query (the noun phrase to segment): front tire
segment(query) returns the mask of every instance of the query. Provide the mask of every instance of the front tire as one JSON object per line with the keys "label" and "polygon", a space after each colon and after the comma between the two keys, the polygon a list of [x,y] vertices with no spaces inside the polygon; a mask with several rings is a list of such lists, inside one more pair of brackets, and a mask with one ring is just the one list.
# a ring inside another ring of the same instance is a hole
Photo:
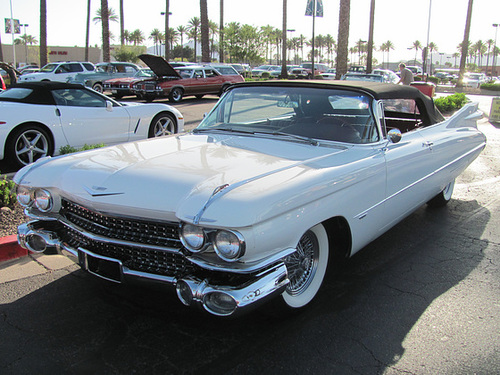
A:
{"label": "front tire", "polygon": [[173,88],[169,95],[169,100],[172,102],[177,103],[181,101],[183,96],[183,92],[182,89],[178,88]]}
{"label": "front tire", "polygon": [[429,201],[427,203],[428,206],[432,208],[436,208],[443,207],[447,204],[448,204],[451,199],[453,192],[454,188],[455,180],[453,180],[438,194],[433,198]]}
{"label": "front tire", "polygon": [[329,241],[327,232],[322,224],[318,224],[307,231],[301,237],[297,246],[297,251],[286,258],[285,262],[288,272],[288,276],[290,281],[282,295],[282,298],[287,307],[295,309],[303,307],[310,303],[317,294],[325,278],[329,259]]}
{"label": "front tire", "polygon": [[15,167],[20,168],[32,163],[41,158],[47,156],[51,156],[53,152],[53,147],[51,138],[46,130],[39,126],[35,125],[31,125],[14,130],[8,139],[6,149],[6,156],[10,163]]}
{"label": "front tire", "polygon": [[158,137],[169,135],[176,133],[176,123],[175,118],[170,114],[165,112],[159,114],[154,117],[151,123],[148,135],[149,138],[153,138]]}

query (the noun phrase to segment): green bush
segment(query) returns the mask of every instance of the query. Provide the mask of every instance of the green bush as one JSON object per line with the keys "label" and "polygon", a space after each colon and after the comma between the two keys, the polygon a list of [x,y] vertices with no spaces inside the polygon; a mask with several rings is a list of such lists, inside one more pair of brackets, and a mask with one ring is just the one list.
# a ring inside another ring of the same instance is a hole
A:
{"label": "green bush", "polygon": [[101,143],[101,144],[88,145],[86,144],[81,148],[78,149],[69,145],[64,146],[60,147],[59,152],[61,155],[73,153],[83,151],[99,148],[107,146],[106,145]]}
{"label": "green bush", "polygon": [[464,93],[455,93],[455,94],[447,96],[434,99],[434,102],[437,108],[443,113],[449,113],[457,110],[461,108],[465,105],[468,100]]}
{"label": "green bush", "polygon": [[485,83],[480,86],[481,89],[491,90],[492,91],[500,91],[500,84],[489,83]]}
{"label": "green bush", "polygon": [[428,78],[428,82],[431,82],[435,84],[435,85],[439,85],[438,84],[440,80],[438,77],[433,76],[429,76]]}
{"label": "green bush", "polygon": [[15,184],[12,180],[8,180],[6,176],[2,176],[4,177],[0,180],[0,207],[9,206],[7,207],[12,207],[16,202],[16,197]]}

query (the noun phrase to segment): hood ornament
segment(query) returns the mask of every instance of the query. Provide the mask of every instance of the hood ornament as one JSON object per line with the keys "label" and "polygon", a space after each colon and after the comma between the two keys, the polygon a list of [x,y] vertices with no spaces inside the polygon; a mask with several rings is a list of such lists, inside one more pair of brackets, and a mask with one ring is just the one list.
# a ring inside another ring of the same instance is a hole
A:
{"label": "hood ornament", "polygon": [[224,184],[215,188],[211,196],[210,197],[201,209],[194,218],[192,222],[196,225],[198,225],[203,214],[208,207],[212,202],[212,201],[216,199],[219,193],[223,192],[225,189],[229,187],[229,184]]}
{"label": "hood ornament", "polygon": [[83,186],[84,190],[90,195],[94,197],[99,196],[104,196],[117,195],[124,194],[124,192],[115,192],[107,191],[107,188],[102,186],[95,186],[95,185],[91,187]]}

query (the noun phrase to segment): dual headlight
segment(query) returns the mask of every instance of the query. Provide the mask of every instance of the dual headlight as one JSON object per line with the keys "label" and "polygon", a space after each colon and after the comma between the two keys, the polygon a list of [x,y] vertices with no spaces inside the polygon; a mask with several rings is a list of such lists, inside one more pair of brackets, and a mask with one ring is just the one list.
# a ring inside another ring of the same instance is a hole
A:
{"label": "dual headlight", "polygon": [[217,255],[222,259],[228,262],[234,262],[243,256],[245,249],[245,242],[241,234],[235,231],[227,230],[220,230],[206,229],[192,224],[184,223],[180,229],[180,237],[183,244],[188,250],[194,253],[200,253],[208,249],[212,245]]}
{"label": "dual headlight", "polygon": [[39,211],[43,212],[47,212],[51,211],[54,206],[54,199],[52,195],[48,190],[40,188],[35,189],[20,185],[17,188],[17,200],[22,206],[27,208],[35,206]]}

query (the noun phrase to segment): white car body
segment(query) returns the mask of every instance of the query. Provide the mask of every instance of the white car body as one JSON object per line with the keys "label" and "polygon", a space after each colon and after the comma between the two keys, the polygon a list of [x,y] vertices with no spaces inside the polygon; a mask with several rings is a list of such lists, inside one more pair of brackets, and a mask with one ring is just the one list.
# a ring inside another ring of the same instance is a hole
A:
{"label": "white car body", "polygon": [[[0,127],[0,160],[10,157],[15,160],[14,155],[8,155],[8,145],[13,143],[18,131],[31,128],[38,129],[38,135],[46,135],[52,151],[34,158],[52,155],[58,155],[60,147],[68,145],[77,148],[87,145],[100,144],[110,145],[148,138],[154,117],[162,113],[167,113],[175,118],[177,132],[183,132],[184,122],[182,114],[170,105],[162,104],[119,103],[92,90],[84,88],[79,85],[74,85],[51,82],[26,84],[27,85],[58,87],[68,87],[80,90],[93,98],[91,106],[80,106],[58,104],[35,104],[8,100],[4,97],[10,94],[8,89],[0,95],[0,110],[2,123]],[[49,97],[51,91],[44,91],[44,96]],[[26,141],[21,132],[20,139]],[[16,90],[15,86],[9,90]],[[24,85],[19,84],[17,89]],[[37,146],[33,143],[30,147]]]}
{"label": "white car body", "polygon": [[[83,268],[102,277],[119,282],[137,278],[177,285],[178,296],[185,305],[199,304],[215,315],[229,315],[280,294],[288,307],[297,308],[307,305],[319,290],[330,258],[336,261],[352,255],[431,199],[450,200],[454,180],[479,154],[485,146],[485,136],[476,128],[476,119],[482,117],[475,104],[469,104],[446,121],[434,108],[431,100],[413,88],[386,84],[297,82],[237,85],[229,90],[194,132],[165,138],[135,142],[36,163],[19,171],[14,180],[20,186],[18,198],[28,209],[28,214],[40,221],[19,227],[20,244],[37,253],[51,247],[79,262]],[[387,128],[408,123],[409,118],[393,119],[396,102],[387,99],[393,92],[428,102],[430,112],[422,115],[423,124],[416,122],[401,134],[394,130],[383,136]],[[152,236],[143,243],[139,233],[131,233],[126,242],[113,233],[108,236],[88,223],[95,220],[101,229],[116,218],[125,221],[127,227],[147,225]],[[367,131],[358,141],[340,140],[348,125],[332,125],[331,120],[351,121],[357,112],[363,121],[350,123]],[[101,252],[99,242],[113,244],[117,250],[123,246],[135,248],[141,263],[135,265],[134,258]],[[336,115],[321,113],[314,98],[327,94]],[[141,267],[153,251],[157,272]],[[45,210],[48,197],[36,203],[32,200],[39,194],[50,197],[51,206]],[[54,223],[58,219],[62,229],[47,230],[46,222]],[[115,269],[109,273],[99,270],[100,263]],[[266,129],[275,126],[287,128],[287,133]],[[314,116],[318,115],[321,121],[312,123],[306,109]],[[145,194],[145,186],[162,194]],[[341,133],[320,133],[321,127]],[[75,233],[64,238],[66,229]],[[225,116],[231,107],[232,116]],[[253,110],[241,111],[244,106]],[[335,247],[328,246],[333,239]]]}
{"label": "white car body", "polygon": [[18,82],[28,82],[49,81],[64,82],[80,73],[89,73],[94,71],[95,67],[92,63],[86,62],[58,62],[54,63],[50,63],[41,68],[38,72],[23,74],[18,77]]}
{"label": "white car body", "polygon": [[483,84],[487,82],[486,74],[482,73],[467,73],[463,79],[463,83],[464,87],[478,88]]}

